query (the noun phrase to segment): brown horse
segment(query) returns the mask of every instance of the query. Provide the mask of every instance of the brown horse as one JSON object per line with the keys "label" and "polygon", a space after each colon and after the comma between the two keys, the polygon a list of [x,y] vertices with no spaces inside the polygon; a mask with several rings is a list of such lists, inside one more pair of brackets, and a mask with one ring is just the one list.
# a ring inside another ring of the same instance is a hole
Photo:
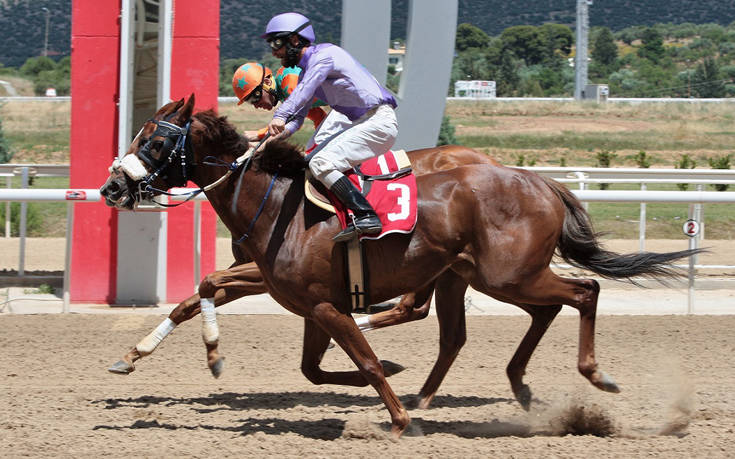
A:
{"label": "brown horse", "polygon": [[[594,330],[599,284],[593,280],[560,278],[548,267],[556,249],[567,262],[607,277],[625,279],[640,275],[675,275],[670,263],[697,251],[619,255],[601,249],[582,204],[562,185],[527,171],[483,164],[463,166],[418,177],[419,218],[414,232],[366,242],[367,264],[371,274],[370,297],[378,302],[409,292],[404,302],[422,305],[435,291],[440,333],[439,357],[419,394],[421,406],[428,406],[466,338],[464,294],[469,284],[478,291],[533,312],[545,307],[549,311],[538,320],[549,323],[564,303],[580,311],[578,369],[595,387],[615,393],[620,389],[598,366],[594,352]],[[391,415],[393,436],[399,437],[411,420],[386,380],[386,373],[350,314],[350,303],[343,278],[343,244],[335,244],[330,237],[340,229],[336,218],[316,214],[303,198],[304,161],[299,151],[287,144],[271,141],[249,166],[240,169],[241,189],[233,178],[206,192],[208,199],[231,233],[245,235],[241,247],[257,264],[270,294],[287,310],[306,318],[301,371],[315,384],[373,385]],[[111,176],[118,202],[130,207],[140,197],[150,197],[189,179],[201,187],[214,183],[224,175],[222,169],[204,166],[205,154],[212,154],[225,163],[232,163],[243,151],[242,139],[230,124],[208,112],[193,114],[194,96],[162,107],[130,148],[128,168]],[[357,372],[325,372],[318,367],[331,336],[359,367]],[[520,375],[510,377],[517,399],[531,395]],[[525,366],[516,353],[508,368],[509,376]],[[526,336],[521,345],[533,348],[540,336]]]}
{"label": "brown horse", "polygon": [[[207,274],[200,283],[197,293],[179,303],[167,318],[176,326],[191,319],[200,313],[200,298],[214,298],[215,308],[246,296],[267,293],[267,288],[258,268],[233,241],[233,254],[235,261],[229,268]],[[487,164],[499,166],[498,162],[486,155],[470,149],[456,146],[443,147],[408,151],[414,173],[420,175],[472,164]],[[376,313],[359,323],[359,327],[364,331],[382,328],[425,318],[429,312],[431,296],[423,305],[416,305],[409,301],[402,301],[395,304],[388,310]],[[111,373],[128,374],[135,370],[135,362],[152,353],[165,336],[155,341],[154,345],[146,345],[153,337],[155,330],[137,345],[133,347],[118,361],[108,368]],[[216,343],[206,343],[209,368],[215,377],[220,377],[223,367]],[[539,327],[539,321],[534,320],[527,334],[536,335],[545,333],[546,326]],[[110,182],[102,187],[103,195],[107,195],[110,203],[110,184],[115,182]],[[529,348],[521,360],[527,363],[534,348]],[[530,400],[524,401],[523,406],[528,409]],[[544,315],[547,309],[541,308],[539,313]],[[525,365],[520,374],[525,371]]]}

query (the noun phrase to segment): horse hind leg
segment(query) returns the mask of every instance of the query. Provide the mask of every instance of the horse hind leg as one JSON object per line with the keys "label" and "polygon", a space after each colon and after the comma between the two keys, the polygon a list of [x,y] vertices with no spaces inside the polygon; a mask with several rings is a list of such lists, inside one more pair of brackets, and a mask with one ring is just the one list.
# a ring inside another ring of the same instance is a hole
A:
{"label": "horse hind leg", "polygon": [[528,312],[531,317],[532,321],[530,326],[509,363],[506,369],[506,373],[509,379],[513,393],[516,399],[527,412],[530,408],[532,394],[529,386],[523,383],[523,377],[525,374],[527,365],[531,356],[550,325],[561,309],[562,305],[541,306],[518,304],[516,305]]}
{"label": "horse hind leg", "polygon": [[468,284],[461,276],[453,271],[449,270],[442,274],[436,281],[436,311],[440,329],[440,347],[438,357],[427,379],[419,393],[418,407],[422,409],[428,408],[444,378],[466,340],[464,297]]}
{"label": "horse hind leg", "polygon": [[414,292],[403,295],[398,304],[389,310],[366,316],[355,320],[362,332],[397,325],[404,323],[423,319],[428,316],[429,311],[434,289],[434,283],[431,284]]}
{"label": "horse hind leg", "polygon": [[584,376],[596,387],[604,391],[616,393],[620,391],[613,379],[600,369],[595,357],[595,325],[597,305],[600,287],[598,281],[586,279],[560,278],[548,268],[532,281],[522,285],[513,297],[520,302],[537,305],[552,305],[565,304],[573,307],[580,312],[580,321],[578,359],[578,370]]}

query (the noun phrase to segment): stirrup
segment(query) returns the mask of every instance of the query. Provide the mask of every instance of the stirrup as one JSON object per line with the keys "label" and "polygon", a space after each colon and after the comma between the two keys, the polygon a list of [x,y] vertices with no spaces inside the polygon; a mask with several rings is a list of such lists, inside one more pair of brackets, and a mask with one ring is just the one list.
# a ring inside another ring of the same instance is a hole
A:
{"label": "stirrup", "polygon": [[345,242],[350,240],[357,236],[358,232],[354,224],[349,224],[347,227],[338,233],[333,237],[333,241],[338,242]]}
{"label": "stirrup", "polygon": [[[379,234],[382,230],[382,225],[379,221],[377,215],[366,215],[361,218],[355,218],[353,214],[352,221],[348,226],[333,237],[333,240],[337,242],[344,242],[363,234]],[[366,223],[369,219],[374,219],[375,223],[367,225],[361,228],[359,224],[361,220]]]}

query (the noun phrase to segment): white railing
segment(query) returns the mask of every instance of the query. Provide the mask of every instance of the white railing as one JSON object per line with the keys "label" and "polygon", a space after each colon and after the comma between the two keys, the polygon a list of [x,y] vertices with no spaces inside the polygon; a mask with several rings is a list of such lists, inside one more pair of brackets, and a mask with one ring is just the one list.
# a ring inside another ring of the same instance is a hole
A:
{"label": "white railing", "polygon": [[[81,202],[98,202],[102,199],[98,189],[18,189],[14,190],[0,190],[0,202],[4,201],[9,202],[67,202],[66,234],[65,255],[65,263],[63,281],[63,292],[62,297],[63,301],[62,312],[68,313],[70,309],[70,295],[69,290],[70,286],[71,264],[74,210],[74,204]],[[21,257],[24,257],[24,238],[22,242]]]}
{"label": "white railing", "polygon": [[[660,180],[670,180],[674,183],[687,183],[692,180],[696,180],[708,183],[729,183],[735,175],[735,171],[691,170],[622,169],[580,168],[528,168],[545,175],[556,178],[561,181],[571,181],[582,186],[596,181],[607,182],[618,180],[645,182],[651,181],[650,175],[629,179],[619,178],[621,174],[629,173],[632,175],[650,173],[664,177],[672,173],[674,178],[664,178]],[[701,222],[701,203],[735,203],[735,192],[675,191],[648,191],[590,190],[572,190],[584,202],[637,202],[644,206],[646,202],[677,202],[690,204],[689,217]],[[69,295],[68,286],[71,262],[71,245],[73,226],[73,205],[77,202],[97,202],[101,199],[98,189],[16,189],[4,190],[0,189],[0,202],[67,202],[67,217],[66,248],[64,278],[64,312],[69,310]],[[200,278],[201,241],[200,216],[200,201],[207,200],[203,194],[195,197],[195,280]],[[713,267],[730,269],[735,267],[722,265],[715,266],[695,264],[696,260],[692,257],[689,263],[690,303],[689,310],[693,308],[694,270]],[[700,237],[690,238],[690,248],[698,247]],[[171,193],[184,194],[192,189],[176,188]],[[561,173],[570,174],[575,178],[558,177]],[[24,257],[24,244],[21,246],[21,264]],[[594,173],[596,178],[591,177],[586,173]],[[183,199],[172,197],[174,201]],[[641,211],[643,216],[645,222],[645,212]],[[22,242],[26,239],[23,233]]]}

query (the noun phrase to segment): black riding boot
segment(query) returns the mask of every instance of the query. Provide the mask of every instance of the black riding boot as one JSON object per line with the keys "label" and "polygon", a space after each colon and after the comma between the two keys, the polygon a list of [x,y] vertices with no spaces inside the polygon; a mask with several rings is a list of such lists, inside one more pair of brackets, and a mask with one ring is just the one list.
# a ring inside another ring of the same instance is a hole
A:
{"label": "black riding boot", "polygon": [[334,183],[330,189],[343,204],[354,213],[354,224],[349,224],[347,228],[338,233],[333,239],[338,242],[347,241],[360,234],[379,234],[382,230],[382,226],[378,217],[373,208],[347,177],[343,176],[338,181]]}

